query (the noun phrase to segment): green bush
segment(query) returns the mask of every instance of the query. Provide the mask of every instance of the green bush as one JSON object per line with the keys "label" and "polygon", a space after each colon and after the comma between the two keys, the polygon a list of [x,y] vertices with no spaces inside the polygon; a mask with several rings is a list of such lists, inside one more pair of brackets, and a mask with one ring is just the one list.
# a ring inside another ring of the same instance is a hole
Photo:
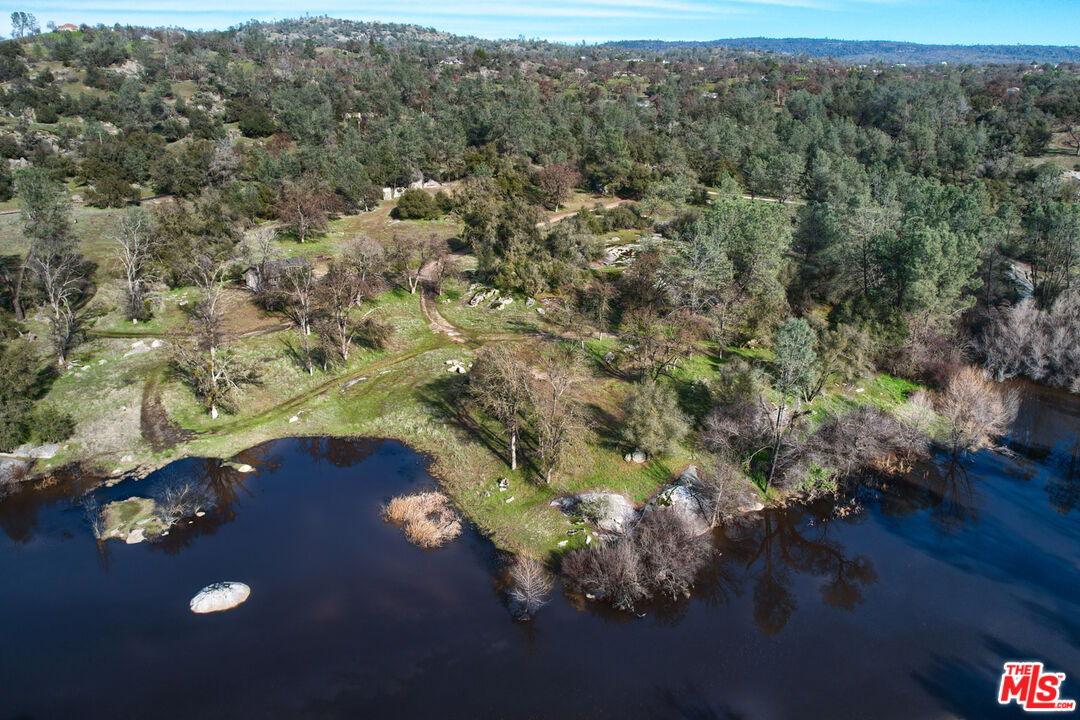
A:
{"label": "green bush", "polygon": [[437,201],[425,191],[420,189],[406,190],[400,197],[397,205],[393,212],[394,217],[401,219],[436,219],[442,216],[442,212]]}
{"label": "green bush", "polygon": [[70,437],[74,430],[75,423],[71,415],[48,406],[43,406],[37,410],[32,419],[31,434],[35,441],[39,443],[60,443]]}
{"label": "green bush", "polygon": [[435,196],[435,200],[442,214],[448,214],[454,209],[454,202],[452,197],[446,192],[440,189]]}
{"label": "green bush", "polygon": [[273,134],[276,128],[274,121],[266,109],[260,106],[248,106],[240,113],[238,124],[240,130],[245,137],[264,137]]}
{"label": "green bush", "polygon": [[36,109],[36,118],[37,122],[45,124],[53,124],[57,122],[59,118],[55,109],[50,105],[44,105]]}
{"label": "green bush", "polygon": [[0,202],[9,200],[12,198],[14,190],[13,185],[13,179],[10,170],[6,161],[0,161]]}
{"label": "green bush", "polygon": [[666,454],[674,451],[679,443],[689,432],[689,424],[686,416],[680,408],[676,394],[672,389],[654,382],[634,386],[626,400],[627,417],[624,428],[627,443],[631,447],[640,449],[653,456]]}

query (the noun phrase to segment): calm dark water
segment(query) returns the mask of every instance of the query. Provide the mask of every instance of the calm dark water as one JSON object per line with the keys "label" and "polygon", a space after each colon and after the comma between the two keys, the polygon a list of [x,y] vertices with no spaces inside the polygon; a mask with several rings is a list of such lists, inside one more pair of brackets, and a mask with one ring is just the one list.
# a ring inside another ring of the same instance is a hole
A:
{"label": "calm dark water", "polygon": [[[1080,401],[1030,386],[1010,443],[1016,458],[983,452],[960,466],[943,461],[888,486],[859,493],[860,513],[837,519],[824,507],[769,513],[758,523],[717,536],[722,555],[688,602],[649,608],[644,619],[611,612],[556,594],[532,624],[512,621],[502,599],[497,552],[473,532],[438,552],[420,552],[377,518],[380,504],[393,494],[433,484],[419,456],[395,442],[283,439],[240,455],[259,471],[245,476],[209,461],[180,461],[144,480],[98,491],[101,502],[150,492],[153,484],[175,476],[199,478],[219,496],[219,510],[153,545],[96,544],[68,486],[25,492],[0,502],[0,718],[639,718],[866,718],[1021,717],[1021,710],[996,706],[995,691],[1004,660],[1037,659],[1069,675],[1063,696],[1080,700]],[[236,610],[212,616],[192,616],[187,602],[204,584],[237,579],[252,586],[251,600]]]}

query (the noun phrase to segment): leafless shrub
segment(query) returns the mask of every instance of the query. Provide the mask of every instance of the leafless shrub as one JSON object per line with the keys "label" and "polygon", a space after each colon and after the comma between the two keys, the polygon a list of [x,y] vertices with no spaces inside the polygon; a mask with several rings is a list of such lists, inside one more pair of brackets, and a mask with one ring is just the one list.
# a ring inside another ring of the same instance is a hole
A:
{"label": "leafless shrub", "polygon": [[708,537],[694,534],[671,508],[661,508],[645,515],[635,528],[635,542],[640,562],[642,579],[645,585],[656,593],[673,599],[679,596],[689,596],[689,591],[698,572],[713,553]]}
{"label": "leafless shrub", "polygon": [[1048,310],[1041,310],[1032,298],[1025,299],[1013,306],[1000,309],[992,313],[982,333],[976,336],[973,345],[985,368],[998,380],[1022,375],[1039,382],[1080,392],[1080,293],[1073,292],[1062,296]]}
{"label": "leafless shrub", "polygon": [[394,325],[372,315],[368,315],[357,323],[356,333],[365,343],[368,347],[378,350],[385,349],[390,343],[395,331]]}
{"label": "leafless shrub", "polygon": [[566,586],[572,591],[583,593],[587,596],[608,601],[618,609],[631,610],[637,602],[649,596],[642,579],[641,562],[631,541],[623,539],[612,544],[574,550],[563,559],[562,570]]}
{"label": "leafless shrub", "polygon": [[[779,461],[781,484],[790,487],[799,484],[803,493],[811,497],[839,490],[842,480],[852,477],[869,467],[909,460],[927,452],[929,439],[927,432],[933,413],[926,400],[921,396],[916,402],[907,403],[909,420],[892,415],[872,406],[863,406],[825,420],[812,434],[788,445]],[[827,476],[819,475],[822,469],[829,471]]]}
{"label": "leafless shrub", "polygon": [[427,491],[393,498],[382,510],[382,516],[385,521],[403,528],[406,538],[413,544],[423,548],[436,548],[459,536],[462,530],[462,524],[457,512],[453,509],[447,496],[438,491]]}
{"label": "leafless shrub", "polygon": [[673,510],[663,508],[646,514],[630,533],[612,543],[592,548],[583,548],[569,553],[562,561],[562,574],[567,588],[593,598],[607,601],[620,610],[632,610],[637,602],[658,595],[670,597],[686,596],[698,572],[711,556],[712,549],[707,536],[696,536]]}
{"label": "leafless shrub", "polygon": [[1005,435],[1016,413],[1018,402],[1015,392],[1003,392],[984,377],[983,372],[973,367],[968,367],[953,375],[939,401],[939,410],[947,421],[948,441],[953,452],[957,454],[977,449],[986,445],[994,438]]}
{"label": "leafless shrub", "polygon": [[928,391],[920,389],[914,392],[903,405],[895,410],[895,415],[905,427],[908,432],[921,440],[920,448],[925,447],[926,440],[929,436],[936,418],[933,406],[933,398]]}
{"label": "leafless shrub", "polygon": [[529,619],[546,603],[553,586],[550,575],[540,562],[525,556],[516,556],[510,571],[511,586],[508,593],[512,612],[517,619]]}
{"label": "leafless shrub", "polygon": [[744,509],[758,501],[760,494],[743,473],[728,463],[721,460],[701,469],[697,496],[702,504],[701,508],[711,527],[735,519],[744,515]]}
{"label": "leafless shrub", "polygon": [[158,486],[154,493],[154,499],[157,507],[156,512],[159,519],[166,525],[171,525],[182,518],[194,516],[198,513],[211,509],[215,503],[213,495],[202,484],[190,481],[181,481],[167,482]]}
{"label": "leafless shrub", "polygon": [[729,404],[719,404],[705,418],[702,437],[707,447],[732,462],[742,465],[748,465],[752,458],[768,446],[773,430],[772,419],[764,404],[756,397]]}
{"label": "leafless shrub", "polygon": [[86,520],[90,527],[95,539],[99,540],[103,537],[106,527],[104,516],[97,498],[92,495],[88,494],[81,500],[81,506]]}

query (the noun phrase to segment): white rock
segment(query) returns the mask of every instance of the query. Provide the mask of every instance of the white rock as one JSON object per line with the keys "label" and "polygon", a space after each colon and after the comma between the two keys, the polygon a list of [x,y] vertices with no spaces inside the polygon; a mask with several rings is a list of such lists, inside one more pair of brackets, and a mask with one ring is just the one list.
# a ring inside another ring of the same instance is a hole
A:
{"label": "white rock", "polygon": [[217,612],[231,609],[245,602],[250,595],[250,588],[244,583],[228,581],[213,584],[206,587],[195,596],[190,602],[190,608],[193,613],[202,614]]}
{"label": "white rock", "polygon": [[567,498],[561,498],[551,503],[573,516],[580,516],[592,522],[603,531],[620,533],[629,528],[638,515],[629,500],[623,496],[615,493],[595,492],[588,492]]}
{"label": "white rock", "polygon": [[10,454],[15,457],[19,458],[34,459],[50,459],[54,457],[60,449],[59,444],[53,443],[38,446],[27,444],[21,445],[12,450]]}
{"label": "white rock", "polygon": [[663,507],[670,508],[696,535],[710,530],[710,519],[705,515],[703,499],[699,495],[699,476],[697,466],[691,465],[682,473],[674,483],[663,490],[647,504],[644,512],[648,513]]}
{"label": "white rock", "polygon": [[150,343],[150,347],[155,349],[161,347],[163,344],[161,340],[159,339],[155,339]]}
{"label": "white rock", "polygon": [[138,527],[126,535],[125,542],[128,544],[137,544],[143,542],[145,539],[144,529],[142,527]]}
{"label": "white rock", "polygon": [[237,471],[243,473],[248,473],[253,472],[254,468],[248,464],[242,464],[236,468]]}
{"label": "white rock", "polygon": [[289,423],[293,423],[298,422],[299,418],[297,415],[293,415],[295,416],[290,417],[288,421]]}

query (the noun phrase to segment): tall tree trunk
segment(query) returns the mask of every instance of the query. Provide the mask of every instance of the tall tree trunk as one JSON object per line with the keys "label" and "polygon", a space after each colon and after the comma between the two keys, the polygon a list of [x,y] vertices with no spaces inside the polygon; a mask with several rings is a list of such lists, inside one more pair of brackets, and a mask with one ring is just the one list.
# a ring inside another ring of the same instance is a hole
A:
{"label": "tall tree trunk", "polygon": [[25,312],[21,303],[21,289],[23,284],[27,262],[25,260],[20,266],[16,282],[12,292],[12,301],[14,314],[17,321],[22,322],[25,320]]}
{"label": "tall tree trunk", "polygon": [[781,424],[784,407],[781,403],[778,407],[776,423],[776,434],[770,466],[764,489],[767,495],[774,476],[778,455],[782,440],[782,428]]}
{"label": "tall tree trunk", "polygon": [[517,458],[516,449],[517,433],[516,429],[511,429],[510,434],[510,445],[511,467],[512,472],[517,470]]}

